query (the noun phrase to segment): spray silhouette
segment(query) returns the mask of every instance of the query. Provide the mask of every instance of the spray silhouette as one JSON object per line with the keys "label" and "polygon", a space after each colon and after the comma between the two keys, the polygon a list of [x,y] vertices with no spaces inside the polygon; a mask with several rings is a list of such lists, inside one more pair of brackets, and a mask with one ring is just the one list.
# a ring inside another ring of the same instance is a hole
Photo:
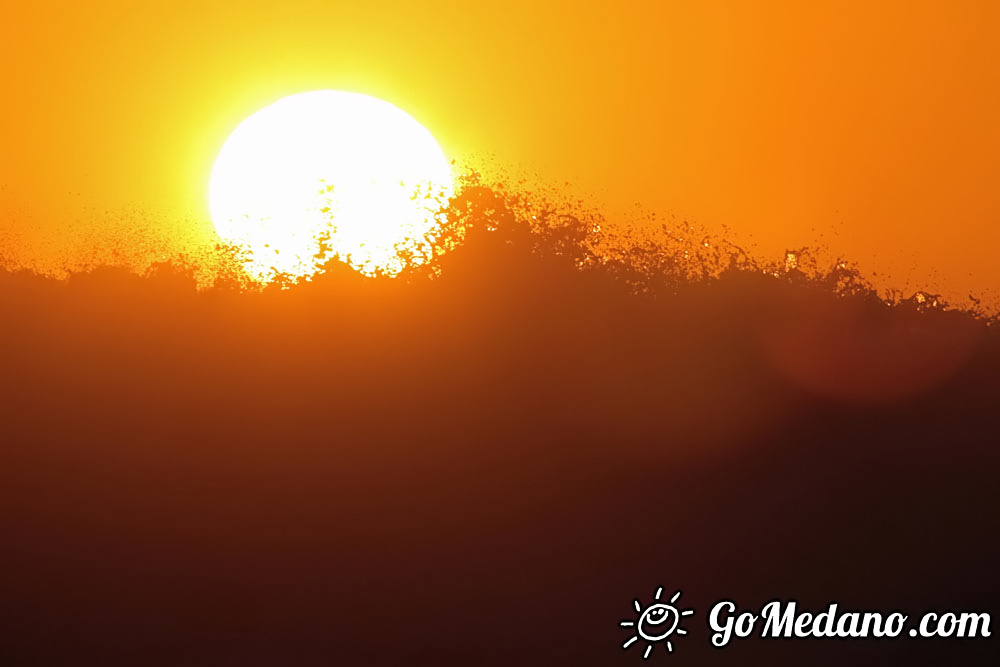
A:
{"label": "spray silhouette", "polygon": [[[925,296],[888,303],[844,265],[807,272],[804,261],[761,266],[725,244],[609,239],[598,221],[563,211],[524,208],[525,195],[472,183],[452,202],[453,220],[436,241],[448,251],[393,278],[365,277],[331,262],[326,273],[288,289],[241,290],[238,269],[199,291],[189,267],[163,264],[140,276],[116,268],[91,271],[58,281],[19,271],[0,273],[0,663],[7,665],[635,664],[614,628],[623,601],[669,577],[698,611],[727,596],[747,607],[780,597],[821,608],[832,599],[867,609],[996,609],[997,595],[996,397],[1000,391],[1000,344],[990,318],[937,305]],[[747,642],[720,652],[711,649],[703,618],[694,616],[682,655],[684,664],[860,663],[989,664],[988,642]]]}

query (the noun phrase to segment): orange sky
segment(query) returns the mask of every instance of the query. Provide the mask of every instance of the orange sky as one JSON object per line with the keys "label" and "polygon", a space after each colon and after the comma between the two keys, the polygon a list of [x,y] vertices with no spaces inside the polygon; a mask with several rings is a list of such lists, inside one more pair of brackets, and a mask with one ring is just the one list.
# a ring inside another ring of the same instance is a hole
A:
{"label": "orange sky", "polygon": [[592,195],[614,213],[639,203],[647,210],[678,213],[717,231],[726,224],[735,239],[770,254],[818,240],[872,270],[957,295],[994,293],[1000,282],[1000,230],[1000,39],[1000,5],[989,0],[960,2],[808,2],[790,10],[787,2],[453,2],[178,2],[4,3],[0,10],[0,69],[4,93],[0,113],[0,240],[13,235],[29,260],[42,260],[49,245],[101,243],[121,232],[114,219],[161,236],[208,233],[206,189],[213,158],[228,134],[245,116],[287,94],[318,88],[341,88],[379,96],[407,110],[430,129],[452,157],[474,160],[483,155]]}

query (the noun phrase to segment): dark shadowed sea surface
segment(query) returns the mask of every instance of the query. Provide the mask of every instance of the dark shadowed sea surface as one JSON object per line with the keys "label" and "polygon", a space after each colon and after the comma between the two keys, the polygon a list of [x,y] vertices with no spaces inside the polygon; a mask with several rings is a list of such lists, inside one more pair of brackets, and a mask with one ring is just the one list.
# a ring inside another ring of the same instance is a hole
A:
{"label": "dark shadowed sea surface", "polygon": [[289,289],[242,290],[226,281],[198,290],[185,266],[162,265],[142,276],[109,267],[56,280],[21,271],[0,272],[0,665],[641,665],[641,648],[620,648],[632,631],[618,626],[662,585],[693,610],[669,655],[658,644],[646,664],[707,665],[996,665],[998,639],[763,639],[756,636],[713,649],[707,611],[719,600],[734,599],[742,611],[793,598],[802,608],[902,611],[913,619],[930,610],[1000,612],[999,447],[1000,341],[993,318],[948,307],[926,293],[886,300],[843,264],[803,270],[794,252],[779,266],[757,265],[730,248],[691,271],[680,247],[638,242],[601,252],[593,222],[555,214],[532,227],[504,207],[505,195],[483,188],[465,193],[473,217],[459,245],[426,269],[393,278],[365,278],[342,266]]}

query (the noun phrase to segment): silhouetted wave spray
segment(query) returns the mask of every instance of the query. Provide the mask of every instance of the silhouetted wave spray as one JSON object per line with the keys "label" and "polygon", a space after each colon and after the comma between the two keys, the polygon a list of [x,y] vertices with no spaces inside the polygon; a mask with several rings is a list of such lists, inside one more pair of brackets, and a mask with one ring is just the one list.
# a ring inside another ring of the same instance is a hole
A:
{"label": "silhouetted wave spray", "polygon": [[1000,340],[989,316],[948,308],[928,293],[897,299],[878,294],[845,263],[817,269],[806,252],[791,252],[776,265],[758,263],[740,249],[669,225],[658,237],[610,233],[601,220],[518,191],[469,182],[455,203],[434,262],[413,262],[399,278],[365,277],[333,261],[325,273],[300,284],[248,285],[236,258],[206,286],[192,262],[163,262],[142,275],[107,267],[56,280],[25,271],[0,272],[0,664],[468,665],[635,664],[636,656],[620,650],[618,619],[632,598],[661,584],[681,589],[697,620],[670,658],[688,665],[739,664],[994,664],[989,642],[748,642],[721,653],[710,647],[704,613],[717,599],[732,598],[749,608],[779,597],[818,609],[833,601],[859,609],[997,609],[998,589],[996,398],[1000,393]]}

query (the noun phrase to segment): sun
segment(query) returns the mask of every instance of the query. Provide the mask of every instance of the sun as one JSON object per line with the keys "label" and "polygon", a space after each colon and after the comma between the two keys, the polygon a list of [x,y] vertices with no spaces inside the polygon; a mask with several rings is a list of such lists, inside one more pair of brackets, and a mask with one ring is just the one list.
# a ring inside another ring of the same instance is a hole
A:
{"label": "sun", "polygon": [[635,628],[636,634],[632,636],[621,646],[625,650],[641,639],[645,641],[646,646],[642,656],[644,660],[649,658],[655,643],[660,642],[664,643],[668,653],[673,652],[673,645],[669,638],[673,635],[687,635],[686,630],[680,626],[681,618],[693,614],[694,610],[690,609],[680,610],[675,606],[681,595],[681,591],[677,591],[671,598],[668,604],[659,601],[664,590],[661,586],[655,593],[653,603],[645,607],[638,600],[634,600],[634,607],[638,617],[634,620],[624,620],[620,622],[620,627]]}
{"label": "sun", "polygon": [[221,240],[245,253],[247,270],[257,279],[266,280],[280,274],[296,277],[311,277],[330,259],[339,258],[363,273],[395,275],[403,267],[402,254],[418,264],[427,254],[453,188],[451,165],[431,133],[406,112],[387,102],[365,95],[345,91],[319,90],[285,97],[246,118],[230,135],[219,152],[211,174],[209,200],[212,221]]}

